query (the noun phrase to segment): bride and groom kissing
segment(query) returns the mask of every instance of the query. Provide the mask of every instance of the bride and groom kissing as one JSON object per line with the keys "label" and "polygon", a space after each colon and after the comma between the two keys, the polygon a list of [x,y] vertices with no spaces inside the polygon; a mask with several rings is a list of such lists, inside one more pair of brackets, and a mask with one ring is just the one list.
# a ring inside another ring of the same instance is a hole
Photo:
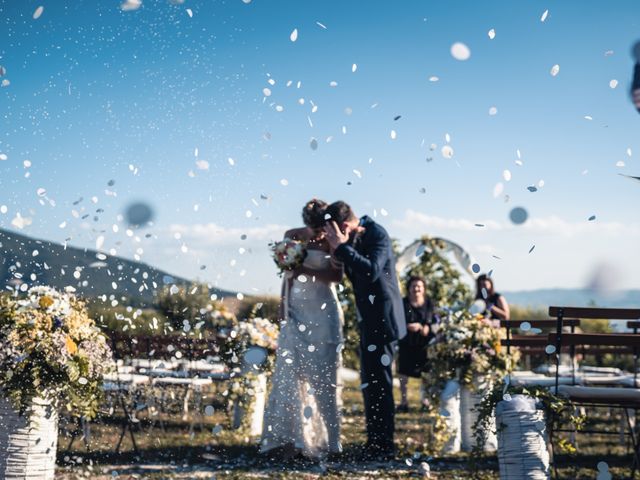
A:
{"label": "bride and groom kissing", "polygon": [[307,253],[303,263],[284,279],[281,313],[282,317],[277,354],[270,395],[265,412],[261,449],[270,458],[289,459],[299,455],[309,458],[333,457],[342,451],[340,439],[340,407],[338,370],[340,366],[343,341],[343,315],[336,291],[336,285],[345,274],[352,283],[356,301],[360,341],[361,387],[365,409],[367,442],[363,450],[363,457],[378,460],[391,460],[394,456],[394,407],[391,363],[394,343],[406,334],[405,314],[396,274],[395,260],[390,239],[385,229],[368,216],[358,218],[349,205],[341,200],[330,205],[314,198],[303,207],[302,216],[305,227],[286,231],[285,238],[305,243]]}

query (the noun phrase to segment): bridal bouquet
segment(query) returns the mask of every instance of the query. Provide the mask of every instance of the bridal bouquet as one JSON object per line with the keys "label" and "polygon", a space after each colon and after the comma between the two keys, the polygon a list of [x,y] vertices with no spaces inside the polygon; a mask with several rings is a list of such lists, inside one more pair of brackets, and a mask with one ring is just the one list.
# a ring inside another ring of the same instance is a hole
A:
{"label": "bridal bouquet", "polygon": [[511,361],[515,363],[517,351],[512,351],[511,359],[506,355],[506,351],[501,348],[501,329],[495,328],[490,320],[484,318],[480,315],[472,315],[468,312],[462,311],[453,317],[450,322],[441,325],[435,338],[427,347],[430,369],[428,375],[424,375],[424,379],[429,387],[442,387],[447,380],[456,379],[464,386],[474,389],[474,378],[484,377],[488,380],[498,379],[504,376],[508,369]]}
{"label": "bridal bouquet", "polygon": [[270,244],[271,249],[273,253],[273,259],[279,269],[281,275],[285,272],[293,270],[298,267],[301,266],[307,254],[306,246],[303,242],[286,238],[284,240]]}
{"label": "bridal bouquet", "polygon": [[0,389],[13,403],[20,412],[26,411],[34,397],[43,397],[57,407],[64,406],[75,415],[91,417],[96,413],[100,398],[103,375],[112,369],[113,363],[111,349],[93,320],[89,318],[83,304],[70,293],[62,293],[48,287],[39,286],[29,289],[25,298],[0,296]]}

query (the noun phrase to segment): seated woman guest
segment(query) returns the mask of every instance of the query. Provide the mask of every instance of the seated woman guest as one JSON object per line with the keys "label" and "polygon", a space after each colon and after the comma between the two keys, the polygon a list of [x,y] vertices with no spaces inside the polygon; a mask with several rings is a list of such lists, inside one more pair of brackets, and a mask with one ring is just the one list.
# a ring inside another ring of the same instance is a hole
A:
{"label": "seated woman guest", "polygon": [[476,296],[476,300],[484,300],[486,307],[483,313],[484,317],[499,320],[510,320],[510,313],[509,306],[505,298],[499,293],[495,292],[493,281],[487,274],[481,274],[476,281],[477,291]]}
{"label": "seated woman guest", "polygon": [[434,335],[433,326],[434,322],[434,308],[432,302],[426,295],[426,282],[423,277],[411,276],[407,283],[407,296],[404,300],[405,311],[407,326],[407,335],[399,341],[399,350],[397,370],[400,382],[401,392],[401,402],[397,409],[400,413],[409,411],[407,393],[408,377],[420,378],[426,367],[426,346]]}

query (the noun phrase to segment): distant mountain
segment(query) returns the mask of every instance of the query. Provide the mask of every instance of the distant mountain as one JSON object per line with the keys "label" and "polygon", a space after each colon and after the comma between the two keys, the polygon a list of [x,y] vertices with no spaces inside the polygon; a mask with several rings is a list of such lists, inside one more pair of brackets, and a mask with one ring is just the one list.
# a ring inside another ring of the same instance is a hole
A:
{"label": "distant mountain", "polygon": [[605,294],[586,289],[566,289],[556,288],[554,289],[542,289],[527,291],[520,291],[502,292],[509,303],[510,304],[526,307],[539,307],[546,308],[549,306],[572,306],[576,307],[587,306],[594,306],[616,308],[640,308],[640,290],[625,290],[617,291]]}
{"label": "distant mountain", "polygon": [[[72,285],[80,295],[87,296],[109,295],[113,294],[117,297],[126,296],[141,303],[150,303],[153,299],[154,293],[165,285],[175,284],[179,286],[190,283],[189,280],[172,275],[143,263],[108,255],[89,249],[81,249],[29,237],[0,229],[0,280],[4,291],[6,284],[15,287],[25,283],[29,285],[47,285],[60,289]],[[232,296],[231,292],[212,288],[211,293],[215,293],[221,298]]]}

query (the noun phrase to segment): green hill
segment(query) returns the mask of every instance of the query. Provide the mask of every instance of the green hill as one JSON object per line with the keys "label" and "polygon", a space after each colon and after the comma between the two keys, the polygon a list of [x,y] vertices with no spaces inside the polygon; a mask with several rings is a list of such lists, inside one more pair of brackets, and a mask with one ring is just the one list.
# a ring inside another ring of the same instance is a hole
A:
{"label": "green hill", "polygon": [[[72,285],[79,295],[89,297],[99,296],[104,294],[118,298],[125,296],[135,303],[144,304],[152,303],[155,293],[164,286],[175,284],[179,286],[190,283],[190,280],[172,275],[143,263],[129,260],[88,249],[81,249],[43,240],[35,239],[9,231],[0,229],[0,279],[5,287],[19,288],[24,284],[29,286],[38,285],[47,285],[60,289]],[[231,292],[218,289],[211,289],[211,294],[215,293],[221,298],[232,296]]]}

